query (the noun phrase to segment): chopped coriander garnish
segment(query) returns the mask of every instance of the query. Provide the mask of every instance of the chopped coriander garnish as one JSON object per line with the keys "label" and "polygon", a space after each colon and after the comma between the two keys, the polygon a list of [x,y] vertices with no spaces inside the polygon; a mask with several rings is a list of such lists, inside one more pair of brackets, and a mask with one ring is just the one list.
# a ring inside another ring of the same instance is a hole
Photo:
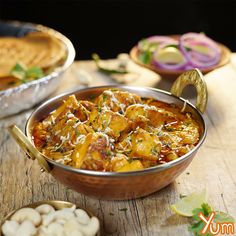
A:
{"label": "chopped coriander garnish", "polygon": [[153,54],[153,53],[156,49],[158,45],[157,43],[149,42],[145,39],[141,41],[140,44],[141,51],[138,56],[138,60],[145,64],[149,64],[151,61]]}
{"label": "chopped coriander garnish", "polygon": [[37,67],[32,67],[27,70],[26,71],[26,77],[29,78],[36,78],[36,79],[40,78],[44,76],[44,74],[41,68]]}
{"label": "chopped coriander garnish", "polygon": [[26,66],[25,66],[22,64],[18,63],[11,69],[10,74],[16,78],[21,79],[19,80],[23,80],[25,78],[25,74],[27,69]]}
{"label": "chopped coriander garnish", "polygon": [[107,94],[103,94],[103,101],[105,101],[108,97],[108,95]]}
{"label": "chopped coriander garnish", "polygon": [[[201,232],[205,224],[198,216],[199,213],[201,213],[206,217],[208,217],[210,214],[212,210],[210,206],[206,203],[203,203],[201,206],[201,208],[197,208],[193,210],[193,214],[192,219],[193,217],[193,222],[191,224],[188,228],[189,231],[193,233],[193,234],[197,236],[201,235]],[[211,234],[205,234],[205,236],[211,236]]]}
{"label": "chopped coriander garnish", "polygon": [[24,83],[29,81],[31,79],[36,79],[40,78],[44,76],[44,74],[41,68],[37,67],[32,67],[28,69],[25,65],[18,63],[11,69],[10,74],[11,75],[20,80]]}
{"label": "chopped coriander garnish", "polygon": [[151,60],[152,56],[152,53],[150,52],[145,52],[138,55],[138,60],[145,64],[149,64]]}
{"label": "chopped coriander garnish", "polygon": [[[172,205],[172,208],[177,214],[185,216],[191,217],[191,222],[188,228],[189,231],[195,236],[202,236],[200,235],[208,236],[212,236],[211,232],[208,228],[202,235],[202,231],[206,226],[206,222],[201,218],[203,217],[208,220],[211,219],[212,223],[209,220],[209,224],[216,223],[232,223],[232,225],[235,221],[233,217],[226,213],[219,211],[215,211],[208,203],[204,202],[196,208],[192,210],[192,215],[188,214],[189,208],[191,209],[192,208],[192,204],[199,200],[203,198],[203,195],[198,193],[193,193],[188,196],[181,194],[180,195],[181,200],[176,204]],[[185,200],[185,197],[188,198],[188,200]],[[195,199],[195,200],[193,203],[193,199]],[[195,197],[198,196],[198,198]]]}
{"label": "chopped coriander garnish", "polygon": [[111,156],[112,154],[113,153],[109,150],[107,150],[106,155]]}
{"label": "chopped coriander garnish", "polygon": [[157,146],[155,146],[151,148],[151,154],[154,155],[158,155]]}
{"label": "chopped coriander garnish", "polygon": [[[199,217],[199,213],[201,213],[207,218],[209,217],[212,211],[212,210],[211,206],[207,203],[203,203],[201,206],[201,208],[197,208],[193,210],[193,214],[194,214],[192,217],[193,221],[192,222],[188,228],[190,232],[191,232],[196,236],[200,236],[202,235],[201,232],[205,224]],[[216,211],[216,215],[214,217],[213,221],[216,223],[226,223],[224,222],[230,223],[234,223],[235,221],[233,217],[226,213],[218,211]],[[205,236],[211,236],[212,234],[208,232],[203,235]]]}

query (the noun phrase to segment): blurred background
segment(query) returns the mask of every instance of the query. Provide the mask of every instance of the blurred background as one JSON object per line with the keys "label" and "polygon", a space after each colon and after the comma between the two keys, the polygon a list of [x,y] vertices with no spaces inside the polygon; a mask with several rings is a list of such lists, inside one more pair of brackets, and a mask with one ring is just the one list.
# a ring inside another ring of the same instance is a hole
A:
{"label": "blurred background", "polygon": [[36,1],[28,0],[0,0],[0,20],[17,20],[43,24],[59,31],[70,38],[75,47],[77,54],[75,59],[91,59],[91,55],[94,51],[104,58],[111,58],[122,52],[128,52],[139,40],[148,36],[155,35],[182,34],[188,32],[204,32],[211,38],[228,46],[232,51],[236,51],[236,0],[128,0],[47,0]]}

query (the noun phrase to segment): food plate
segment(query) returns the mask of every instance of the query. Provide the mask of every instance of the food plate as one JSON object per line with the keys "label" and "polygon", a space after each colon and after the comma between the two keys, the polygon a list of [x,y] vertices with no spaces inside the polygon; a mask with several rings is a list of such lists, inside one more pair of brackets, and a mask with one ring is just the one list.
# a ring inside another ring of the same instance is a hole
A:
{"label": "food plate", "polygon": [[[184,72],[187,71],[183,69],[175,70],[171,70],[159,68],[153,65],[147,64],[145,64],[138,59],[138,47],[136,44],[130,51],[130,57],[135,63],[139,65],[147,68],[157,73],[163,77],[164,78],[171,79],[175,79]],[[220,43],[217,43],[221,51],[221,56],[220,61],[216,64],[207,68],[201,69],[201,72],[204,74],[211,72],[211,71],[227,64],[230,60],[230,54],[231,52],[229,48],[224,45]],[[171,35],[172,38],[177,39],[181,36],[178,35]]]}
{"label": "food plate", "polygon": [[[8,21],[4,22],[0,22],[0,37],[14,37],[18,38],[23,37],[29,33],[36,32],[46,34],[55,39],[64,47],[65,53],[63,58],[61,62],[54,67],[47,73],[42,77],[38,79],[29,81],[18,85],[14,87],[10,87],[0,91],[0,118],[10,115],[15,114],[21,111],[29,108],[40,102],[47,97],[56,90],[61,80],[63,74],[72,63],[74,60],[75,55],[75,51],[73,46],[70,40],[60,33],[52,29],[45,26],[31,23],[20,22],[16,21]],[[29,50],[28,52],[29,56],[31,55]],[[8,64],[8,61],[4,62]]]}

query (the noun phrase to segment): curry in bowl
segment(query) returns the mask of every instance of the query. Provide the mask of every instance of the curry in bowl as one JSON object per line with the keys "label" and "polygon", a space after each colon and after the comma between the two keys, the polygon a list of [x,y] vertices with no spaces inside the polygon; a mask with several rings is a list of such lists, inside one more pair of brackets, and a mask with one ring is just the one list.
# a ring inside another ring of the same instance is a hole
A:
{"label": "curry in bowl", "polygon": [[[153,88],[145,88],[116,85],[109,86],[89,87],[55,97],[47,101],[35,110],[28,119],[26,125],[26,136],[15,124],[7,127],[12,136],[30,158],[37,161],[42,171],[46,171],[64,185],[80,193],[100,199],[118,200],[131,199],[146,196],[163,188],[175,180],[189,165],[206,138],[206,124],[202,114],[205,110],[207,102],[207,89],[201,71],[194,69],[183,74],[175,81],[171,89],[171,93]],[[188,84],[193,84],[197,91],[196,107],[179,96]]]}
{"label": "curry in bowl", "polygon": [[110,172],[121,172],[141,170],[147,168],[163,164],[179,158],[194,148],[198,143],[202,132],[197,120],[194,119],[190,112],[185,112],[185,103],[182,108],[175,104],[168,103],[151,98],[143,98],[136,94],[126,91],[122,91],[118,89],[109,89],[104,91],[98,96],[89,100],[77,100],[74,95],[68,96],[62,105],[52,112],[43,120],[35,124],[32,135],[34,143],[38,150],[46,156],[56,162],[74,167],[80,169]]}

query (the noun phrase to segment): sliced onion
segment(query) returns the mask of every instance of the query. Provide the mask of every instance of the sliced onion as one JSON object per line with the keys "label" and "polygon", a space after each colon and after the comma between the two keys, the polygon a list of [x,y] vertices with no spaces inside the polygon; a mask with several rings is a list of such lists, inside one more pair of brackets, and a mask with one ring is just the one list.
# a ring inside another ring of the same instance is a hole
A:
{"label": "sliced onion", "polygon": [[158,67],[162,69],[173,70],[179,70],[183,69],[188,65],[188,61],[186,59],[179,50],[175,48],[182,57],[183,60],[178,63],[174,63],[170,61],[169,62],[165,62],[158,60],[158,54],[162,51],[160,50],[165,50],[165,47],[168,51],[168,45],[165,43],[163,43],[153,54],[153,58],[152,63],[153,65]]}
{"label": "sliced onion", "polygon": [[[194,68],[205,69],[213,66],[220,62],[221,54],[221,48],[214,41],[203,34],[199,33],[186,33],[177,40],[171,37],[165,36],[152,36],[145,39],[147,43],[147,47],[147,51],[152,53],[152,57],[151,64],[157,67],[162,69],[173,70],[185,70]],[[183,60],[181,62],[175,63],[172,61],[167,61],[163,62],[163,60],[158,59],[157,55],[162,49],[166,47],[171,47],[169,46],[173,46],[177,48],[183,56]],[[139,52],[145,53],[146,52],[143,48],[142,40],[138,44],[138,48]],[[149,42],[151,44],[149,48],[148,47]]]}
{"label": "sliced onion", "polygon": [[185,33],[187,34],[183,34],[180,39],[183,40],[187,41],[191,41],[191,43],[196,42],[200,43],[204,43],[209,46],[213,47],[218,48],[218,45],[211,39],[204,34],[200,33]]}
{"label": "sliced onion", "polygon": [[[180,49],[186,58],[193,67],[204,68],[210,67],[216,64],[220,61],[221,52],[219,47],[218,46],[215,42],[204,35],[202,34],[192,33],[188,33],[181,36],[179,41],[179,45]],[[193,46],[197,46],[195,45],[201,45],[208,46],[206,47],[210,50],[210,54],[204,54],[199,52],[195,50]],[[187,50],[189,49],[190,51]]]}
{"label": "sliced onion", "polygon": [[151,42],[164,43],[171,42],[175,43],[179,41],[175,39],[168,36],[152,36],[146,39],[148,40],[146,41]]}
{"label": "sliced onion", "polygon": [[170,70],[179,70],[186,69],[186,68],[188,64],[188,62],[187,61],[177,64],[171,64],[161,63],[155,60],[153,60],[153,64],[161,69]]}
{"label": "sliced onion", "polygon": [[[163,43],[177,43],[178,41],[170,37],[166,36],[151,36],[151,37],[144,39],[145,40],[149,43],[156,43],[157,45],[157,46]],[[142,46],[143,40],[140,40],[142,41],[139,41],[138,46],[138,48],[141,52],[143,49],[143,44]]]}

